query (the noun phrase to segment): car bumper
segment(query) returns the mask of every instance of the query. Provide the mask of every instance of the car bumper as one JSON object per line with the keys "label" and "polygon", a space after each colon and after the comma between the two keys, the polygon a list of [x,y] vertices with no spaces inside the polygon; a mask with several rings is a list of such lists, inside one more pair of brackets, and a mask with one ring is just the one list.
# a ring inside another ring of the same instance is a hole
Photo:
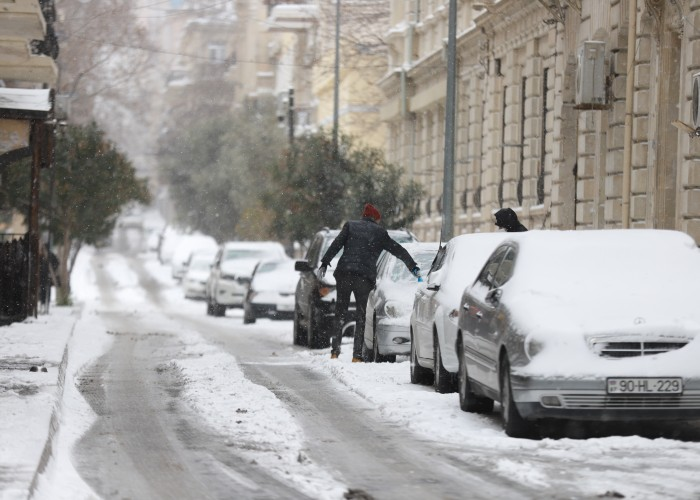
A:
{"label": "car bumper", "polygon": [[229,307],[242,307],[246,295],[248,290],[248,286],[234,281],[220,281],[216,291],[216,302],[221,305]]}
{"label": "car bumper", "polygon": [[606,382],[604,378],[579,380],[525,377],[513,374],[512,379],[513,397],[517,408],[522,417],[529,420],[548,418],[590,421],[684,420],[689,419],[700,419],[700,379],[684,379],[684,389],[682,394],[675,395],[607,394],[606,389]]}
{"label": "car bumper", "polygon": [[190,285],[185,288],[185,297],[191,299],[206,299],[206,287],[204,283],[200,285]]}
{"label": "car bumper", "polygon": [[292,300],[274,303],[256,302],[251,302],[250,305],[255,317],[267,317],[275,319],[292,319],[294,315],[294,302],[292,296]]}
{"label": "car bumper", "polygon": [[383,325],[379,323],[376,328],[376,333],[379,353],[383,355],[409,355],[411,346],[410,339],[410,329],[408,325]]}

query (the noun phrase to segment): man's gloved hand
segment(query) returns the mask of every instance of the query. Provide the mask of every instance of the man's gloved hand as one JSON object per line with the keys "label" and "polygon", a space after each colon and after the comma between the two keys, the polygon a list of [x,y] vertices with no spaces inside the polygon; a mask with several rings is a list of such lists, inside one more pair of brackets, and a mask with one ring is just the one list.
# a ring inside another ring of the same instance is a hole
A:
{"label": "man's gloved hand", "polygon": [[317,276],[320,281],[321,278],[322,280],[325,275],[327,270],[327,266],[325,265],[321,265],[317,271]]}
{"label": "man's gloved hand", "polygon": [[420,269],[418,266],[414,266],[411,272],[415,277],[420,278]]}

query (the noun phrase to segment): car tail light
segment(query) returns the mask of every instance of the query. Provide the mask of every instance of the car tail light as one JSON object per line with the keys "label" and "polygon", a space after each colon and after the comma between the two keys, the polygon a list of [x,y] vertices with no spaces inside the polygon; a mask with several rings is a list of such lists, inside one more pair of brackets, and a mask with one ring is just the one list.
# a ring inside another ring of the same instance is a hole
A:
{"label": "car tail light", "polygon": [[318,289],[320,297],[324,297],[328,295],[333,289],[332,287],[324,286],[319,286],[319,289]]}

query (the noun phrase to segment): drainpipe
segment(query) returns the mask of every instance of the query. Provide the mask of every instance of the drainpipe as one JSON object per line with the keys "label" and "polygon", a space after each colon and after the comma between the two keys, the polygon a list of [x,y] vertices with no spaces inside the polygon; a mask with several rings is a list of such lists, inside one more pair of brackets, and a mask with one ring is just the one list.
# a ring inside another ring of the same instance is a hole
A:
{"label": "drainpipe", "polygon": [[622,190],[622,228],[630,228],[630,223],[631,176],[632,170],[632,149],[634,100],[635,60],[637,28],[637,0],[629,0],[628,23],[627,60],[627,73],[625,103],[626,108],[625,113],[625,126],[623,167]]}

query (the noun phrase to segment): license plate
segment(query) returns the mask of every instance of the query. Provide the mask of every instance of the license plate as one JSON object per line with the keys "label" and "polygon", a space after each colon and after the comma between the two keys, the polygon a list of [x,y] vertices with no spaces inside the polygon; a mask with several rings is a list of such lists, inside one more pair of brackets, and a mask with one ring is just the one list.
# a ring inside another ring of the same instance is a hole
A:
{"label": "license plate", "polygon": [[607,378],[607,393],[612,394],[681,394],[683,390],[682,378],[678,377],[658,378],[636,377],[621,377],[617,378]]}
{"label": "license plate", "polygon": [[294,305],[292,304],[278,304],[277,306],[277,310],[279,311],[286,312],[293,311],[294,309]]}

